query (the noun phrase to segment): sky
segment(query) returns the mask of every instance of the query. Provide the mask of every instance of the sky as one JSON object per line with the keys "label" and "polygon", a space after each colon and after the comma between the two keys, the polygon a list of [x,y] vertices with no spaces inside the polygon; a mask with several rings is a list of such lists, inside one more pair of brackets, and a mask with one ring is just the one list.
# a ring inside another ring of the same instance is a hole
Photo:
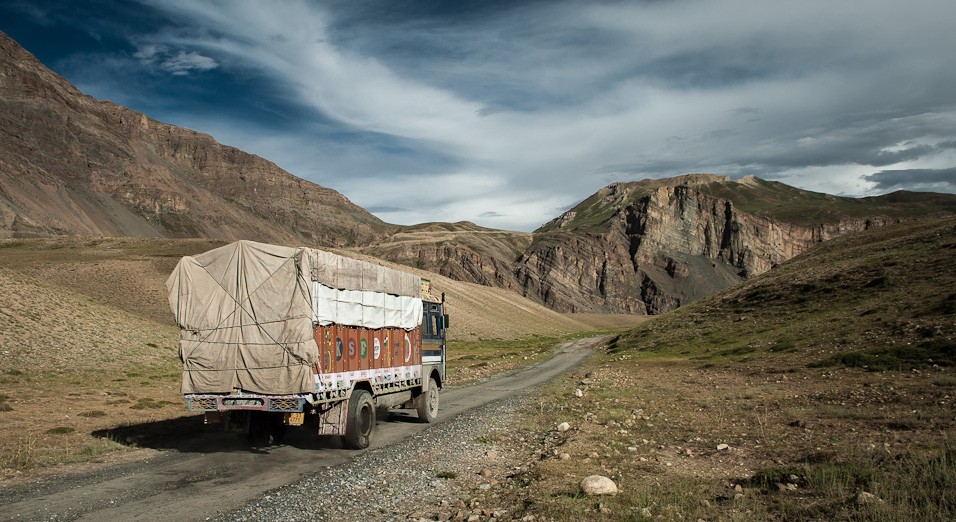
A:
{"label": "sky", "polygon": [[800,0],[497,1],[329,0],[325,1],[199,0],[78,1],[6,0],[0,5],[0,29],[86,93],[145,113],[154,119],[208,133],[219,141],[267,158],[295,175],[337,190],[389,223],[468,220],[487,227],[531,231],[610,183],[703,172],[738,177],[750,174],[809,190],[847,196],[872,196],[903,189],[956,193],[956,7],[954,0]]}

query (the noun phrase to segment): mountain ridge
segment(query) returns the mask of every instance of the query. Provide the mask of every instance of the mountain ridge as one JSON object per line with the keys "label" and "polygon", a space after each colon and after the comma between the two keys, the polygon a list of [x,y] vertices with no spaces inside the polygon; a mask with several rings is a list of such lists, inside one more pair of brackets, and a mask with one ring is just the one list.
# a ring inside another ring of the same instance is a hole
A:
{"label": "mountain ridge", "polygon": [[[749,175],[735,181],[727,176],[697,173],[670,178],[611,183],[529,235],[499,231],[497,239],[508,237],[509,248],[489,244],[490,231],[454,224],[455,234],[438,233],[396,234],[364,251],[382,258],[412,266],[427,267],[450,277],[491,286],[503,286],[563,312],[658,314],[693,301],[767,271],[819,243],[849,233],[913,219],[956,213],[956,196],[946,194],[901,192],[865,198],[850,198],[808,191]],[[431,224],[422,230],[438,230]]]}
{"label": "mountain ridge", "polygon": [[87,96],[0,32],[0,238],[60,235],[193,237],[221,240],[249,239],[266,242],[343,248],[462,281],[511,290],[559,312],[658,314],[693,301],[768,270],[823,241],[851,232],[930,215],[956,213],[956,195],[900,192],[868,198],[847,198],[803,190],[749,175],[739,179],[705,173],[609,184],[532,233],[492,230],[469,222],[389,225],[334,190],[298,178],[265,159],[216,142],[211,136],[160,122],[138,112]]}
{"label": "mountain ridge", "polygon": [[334,190],[298,178],[265,159],[219,143],[209,135],[159,122],[139,112],[88,96],[41,64],[34,56],[0,32],[0,197],[0,236],[42,236],[68,234],[107,236],[114,235],[250,239],[272,242],[302,242],[321,245],[342,246],[365,243],[383,237],[398,227],[385,223]]}

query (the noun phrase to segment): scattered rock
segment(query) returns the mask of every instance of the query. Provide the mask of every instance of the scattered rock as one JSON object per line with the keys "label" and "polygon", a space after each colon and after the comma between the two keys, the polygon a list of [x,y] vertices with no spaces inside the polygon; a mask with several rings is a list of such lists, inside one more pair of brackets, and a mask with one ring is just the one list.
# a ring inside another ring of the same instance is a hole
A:
{"label": "scattered rock", "polygon": [[562,422],[557,426],[557,430],[560,432],[564,432],[570,429],[571,425],[567,422]]}
{"label": "scattered rock", "polygon": [[577,389],[576,389],[574,393],[575,397],[579,397],[577,398],[583,397],[583,391],[579,388]]}
{"label": "scattered rock", "polygon": [[743,491],[743,489],[741,485],[737,484],[734,488],[734,491],[737,493],[742,493]]}
{"label": "scattered rock", "polygon": [[499,456],[498,455],[497,451],[493,450],[491,450],[486,453],[486,457],[490,459],[495,459]]}
{"label": "scattered rock", "polygon": [[480,476],[487,478],[492,476],[492,471],[488,468],[483,468],[479,471]]}
{"label": "scattered rock", "polygon": [[566,453],[560,453],[558,456],[560,460],[568,460],[571,458],[570,454]]}
{"label": "scattered rock", "polygon": [[491,489],[491,484],[489,483],[482,483],[479,485],[479,489],[485,491]]}
{"label": "scattered rock", "polygon": [[583,479],[580,484],[580,487],[583,492],[588,495],[614,495],[618,493],[618,489],[615,483],[608,477],[600,475],[592,475]]}
{"label": "scattered rock", "polygon": [[864,505],[876,503],[884,503],[883,499],[871,493],[865,491],[861,491],[856,497],[856,503],[860,505]]}
{"label": "scattered rock", "polygon": [[723,443],[722,444],[718,444],[716,447],[717,451],[724,451],[729,449],[731,447],[727,444]]}

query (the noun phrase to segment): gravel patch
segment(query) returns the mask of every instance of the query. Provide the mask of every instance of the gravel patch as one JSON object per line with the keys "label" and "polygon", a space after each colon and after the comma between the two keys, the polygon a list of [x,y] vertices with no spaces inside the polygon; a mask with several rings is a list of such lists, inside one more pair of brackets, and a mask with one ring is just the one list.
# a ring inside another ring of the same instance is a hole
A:
{"label": "gravel patch", "polygon": [[510,520],[513,515],[506,506],[484,505],[471,494],[477,491],[486,493],[500,486],[505,477],[515,471],[504,456],[506,434],[516,421],[513,414],[531,397],[530,393],[521,393],[504,400],[470,411],[418,433],[403,442],[365,452],[346,465],[328,468],[298,482],[270,491],[261,498],[239,509],[209,520],[224,521],[424,520]]}

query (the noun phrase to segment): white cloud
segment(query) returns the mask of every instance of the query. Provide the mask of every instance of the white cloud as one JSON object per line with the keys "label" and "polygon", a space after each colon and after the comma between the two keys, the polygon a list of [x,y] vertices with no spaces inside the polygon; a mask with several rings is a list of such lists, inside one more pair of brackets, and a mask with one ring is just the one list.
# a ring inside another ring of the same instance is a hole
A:
{"label": "white cloud", "polygon": [[188,51],[179,50],[173,54],[166,45],[150,44],[145,44],[138,47],[133,55],[141,64],[149,66],[157,66],[161,69],[175,76],[184,76],[194,72],[202,72],[211,70],[220,67],[218,63],[210,57],[201,55],[194,51]]}
{"label": "white cloud", "polygon": [[167,58],[161,63],[161,67],[165,70],[177,76],[186,75],[194,71],[206,71],[214,69],[218,67],[217,62],[209,57],[200,55],[194,51],[186,52],[180,51],[174,55]]}
{"label": "white cloud", "polygon": [[[175,0],[153,4],[192,25],[153,34],[135,56],[176,76],[223,66],[256,70],[349,131],[389,136],[415,149],[398,160],[391,152],[324,140],[317,146],[299,132],[257,137],[254,125],[237,130],[235,120],[205,123],[200,129],[267,157],[299,175],[339,190],[361,205],[385,209],[384,218],[398,222],[468,219],[485,225],[532,229],[608,182],[702,171],[774,178],[811,190],[863,195],[874,189],[859,177],[890,166],[871,167],[888,159],[908,168],[927,167],[949,153],[899,144],[939,144],[956,134],[956,33],[950,30],[956,7],[951,1],[924,0],[914,5],[887,0],[866,2],[728,0],[608,4],[553,3],[488,14],[465,26],[454,20],[357,20],[343,30],[335,13],[311,2],[198,2]],[[417,199],[426,203],[418,207],[392,202]],[[428,163],[433,156],[445,158],[444,164]]]}

